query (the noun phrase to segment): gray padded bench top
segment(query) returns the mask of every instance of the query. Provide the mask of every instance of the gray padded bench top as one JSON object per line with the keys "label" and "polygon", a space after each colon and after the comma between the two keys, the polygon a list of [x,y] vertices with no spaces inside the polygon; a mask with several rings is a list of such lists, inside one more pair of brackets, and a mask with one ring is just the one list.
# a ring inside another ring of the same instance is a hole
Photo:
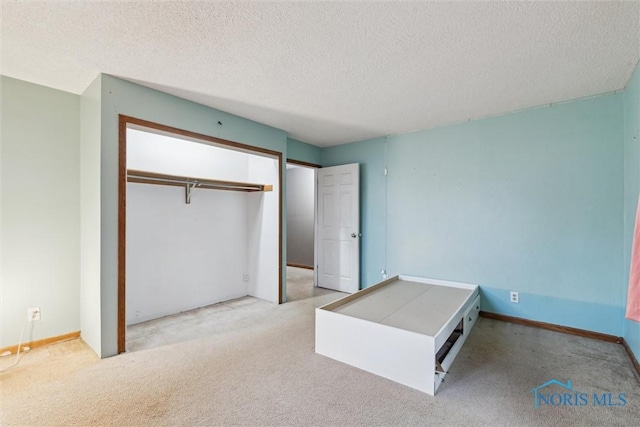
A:
{"label": "gray padded bench top", "polygon": [[397,280],[391,283],[332,310],[334,312],[430,336],[435,336],[438,332],[464,303],[474,291],[466,289],[401,280]]}

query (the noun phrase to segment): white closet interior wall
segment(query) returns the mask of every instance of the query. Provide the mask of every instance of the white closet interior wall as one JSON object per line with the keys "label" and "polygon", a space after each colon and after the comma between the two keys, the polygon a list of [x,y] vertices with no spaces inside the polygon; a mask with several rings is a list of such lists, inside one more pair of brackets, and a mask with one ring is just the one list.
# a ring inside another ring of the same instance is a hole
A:
{"label": "white closet interior wall", "polygon": [[258,156],[250,156],[249,165],[248,182],[273,183],[273,191],[268,193],[248,193],[248,213],[247,218],[250,282],[248,294],[275,303],[279,302],[279,247],[278,243],[279,237],[279,198],[278,161],[269,158]]}
{"label": "white closet interior wall", "polygon": [[[126,286],[127,324],[133,324],[235,298],[250,295],[274,302],[278,302],[278,161],[274,159],[133,129],[127,129],[127,168],[164,174],[234,181],[273,184],[273,191],[252,193],[217,190],[193,189],[190,204],[185,204],[185,189],[178,187],[131,183],[127,184]],[[248,273],[249,281],[243,280]]]}

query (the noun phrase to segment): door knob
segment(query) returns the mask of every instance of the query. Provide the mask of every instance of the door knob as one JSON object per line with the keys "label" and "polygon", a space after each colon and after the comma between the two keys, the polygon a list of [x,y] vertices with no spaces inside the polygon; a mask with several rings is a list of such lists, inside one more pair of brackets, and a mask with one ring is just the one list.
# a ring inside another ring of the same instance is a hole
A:
{"label": "door knob", "polygon": [[357,237],[356,233],[352,233],[351,236],[352,238],[356,238]]}

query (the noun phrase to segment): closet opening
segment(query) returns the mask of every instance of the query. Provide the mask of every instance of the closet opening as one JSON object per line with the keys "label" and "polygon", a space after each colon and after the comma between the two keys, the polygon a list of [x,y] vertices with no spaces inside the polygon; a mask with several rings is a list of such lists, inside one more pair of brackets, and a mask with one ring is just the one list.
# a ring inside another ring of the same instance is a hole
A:
{"label": "closet opening", "polygon": [[[118,353],[142,347],[136,341],[142,334],[131,333],[131,341],[127,339],[128,331],[154,320],[245,298],[249,296],[277,304],[283,302],[282,266],[282,181],[282,153],[182,130],[126,116],[120,116],[118,279]],[[182,340],[175,331],[165,336],[172,342]],[[151,339],[162,345],[163,335]],[[177,316],[172,327],[181,328]],[[198,316],[205,315],[203,309],[198,311]]]}

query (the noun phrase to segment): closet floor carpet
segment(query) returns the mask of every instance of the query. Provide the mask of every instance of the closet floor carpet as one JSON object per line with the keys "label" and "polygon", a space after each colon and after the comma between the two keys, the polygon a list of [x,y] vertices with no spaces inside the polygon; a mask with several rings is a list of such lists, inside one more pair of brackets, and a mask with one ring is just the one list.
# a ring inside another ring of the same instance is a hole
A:
{"label": "closet floor carpet", "polygon": [[[189,340],[242,326],[246,322],[263,314],[264,310],[268,310],[270,306],[255,298],[240,298],[233,300],[227,301],[137,324],[127,327],[126,344],[127,351],[136,351]],[[324,295],[335,294],[335,292],[327,289],[314,287],[313,282],[314,271],[296,267],[287,267],[287,301],[291,302],[304,300]]]}

